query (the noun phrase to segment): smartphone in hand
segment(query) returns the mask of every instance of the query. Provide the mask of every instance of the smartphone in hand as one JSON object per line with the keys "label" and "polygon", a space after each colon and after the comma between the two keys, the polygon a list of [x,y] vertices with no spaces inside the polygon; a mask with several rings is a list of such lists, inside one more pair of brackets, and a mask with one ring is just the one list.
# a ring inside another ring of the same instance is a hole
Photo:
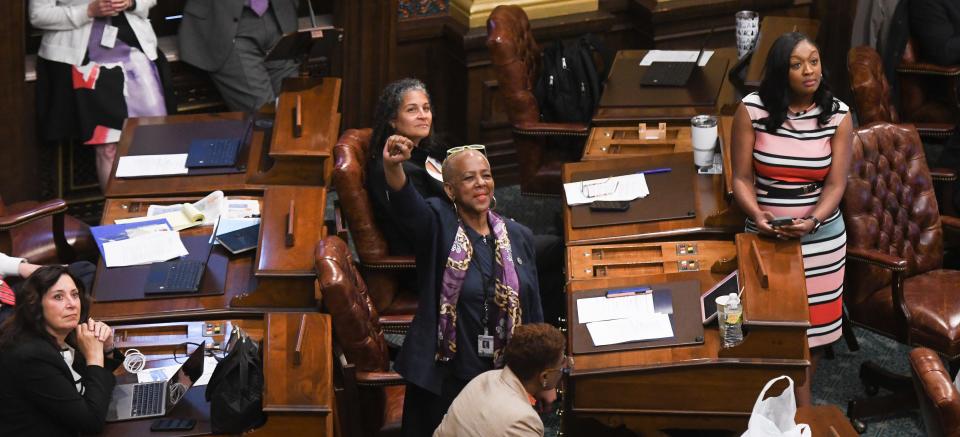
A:
{"label": "smartphone in hand", "polygon": [[784,226],[791,225],[794,219],[791,217],[777,217],[769,221],[769,225],[773,228],[776,228]]}

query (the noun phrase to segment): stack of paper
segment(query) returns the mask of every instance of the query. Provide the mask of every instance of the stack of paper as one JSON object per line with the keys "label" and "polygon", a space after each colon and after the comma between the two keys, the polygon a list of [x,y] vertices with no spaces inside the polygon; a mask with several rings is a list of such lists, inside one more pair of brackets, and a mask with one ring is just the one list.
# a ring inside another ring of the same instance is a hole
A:
{"label": "stack of paper", "polygon": [[92,227],[91,231],[100,250],[106,267],[115,267],[147,264],[164,261],[189,254],[178,235],[164,219],[155,219],[140,222]]}
{"label": "stack of paper", "polygon": [[601,346],[628,342],[671,337],[674,335],[668,314],[654,312],[653,293],[648,292],[631,296],[609,298],[605,297],[585,298],[577,300],[577,307],[579,323],[585,323],[595,346]]}
{"label": "stack of paper", "polygon": [[126,156],[120,157],[117,168],[116,177],[120,178],[127,177],[138,177],[168,175],[183,174],[189,173],[186,164],[187,154],[183,154],[144,155]]}
{"label": "stack of paper", "polygon": [[114,220],[116,224],[136,223],[158,219],[164,219],[169,223],[173,230],[178,231],[199,225],[205,221],[205,214],[190,204],[177,204],[163,207],[166,212],[155,214],[150,214],[148,210],[148,216]]}
{"label": "stack of paper", "polygon": [[[698,51],[670,50],[649,50],[642,60],[640,61],[639,65],[644,66],[648,66],[655,62],[695,62],[700,52]],[[709,50],[704,50],[698,64],[701,67],[705,66],[715,51]]]}
{"label": "stack of paper", "polygon": [[643,173],[626,175],[567,183],[563,184],[568,206],[572,206],[591,203],[595,201],[629,201],[649,195],[649,190]]}

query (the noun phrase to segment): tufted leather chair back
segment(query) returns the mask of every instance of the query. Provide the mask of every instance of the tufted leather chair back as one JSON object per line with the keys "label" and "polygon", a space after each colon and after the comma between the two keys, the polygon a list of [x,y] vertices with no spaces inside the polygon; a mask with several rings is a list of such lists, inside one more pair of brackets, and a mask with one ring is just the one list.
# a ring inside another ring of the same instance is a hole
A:
{"label": "tufted leather chair back", "polygon": [[351,236],[361,261],[388,256],[388,245],[382,233],[375,223],[371,202],[366,187],[366,167],[372,133],[370,128],[363,129],[348,129],[340,137],[333,150],[334,164],[332,179],[342,206],[345,218],[349,224]]}
{"label": "tufted leather chair back", "polygon": [[933,437],[960,436],[960,395],[944,365],[939,355],[931,349],[925,348],[915,348],[910,354],[911,373],[926,431],[926,436]]}
{"label": "tufted leather chair back", "polygon": [[378,320],[379,316],[371,300],[364,282],[355,266],[349,249],[345,242],[336,236],[328,236],[317,245],[315,253],[315,261],[319,287],[322,293],[322,302],[332,318],[336,340],[343,350],[349,362],[355,365],[358,370],[367,372],[378,371],[385,371],[389,369],[389,354],[383,332]]}
{"label": "tufted leather chair back", "polygon": [[540,66],[541,50],[534,39],[528,18],[521,7],[513,5],[500,5],[493,10],[487,22],[487,37],[486,44],[490,52],[501,94],[504,98],[509,118],[512,124],[516,125],[523,122],[539,122],[540,113],[539,107],[533,92],[538,76]]}
{"label": "tufted leather chair back", "polygon": [[[845,220],[848,246],[857,248],[872,249],[907,260],[906,278],[941,267],[943,250],[941,221],[929,171],[918,134],[911,126],[876,123],[856,131],[852,146],[852,160],[846,188],[841,204]],[[873,293],[890,284],[891,274],[882,268],[859,263],[847,263],[845,299],[857,303],[866,299]]]}
{"label": "tufted leather chair back", "polygon": [[879,55],[872,47],[865,46],[851,48],[848,54],[847,65],[851,89],[853,93],[859,123],[864,126],[876,122],[899,123],[899,117],[895,108],[891,102],[890,86],[885,76],[883,62]]}

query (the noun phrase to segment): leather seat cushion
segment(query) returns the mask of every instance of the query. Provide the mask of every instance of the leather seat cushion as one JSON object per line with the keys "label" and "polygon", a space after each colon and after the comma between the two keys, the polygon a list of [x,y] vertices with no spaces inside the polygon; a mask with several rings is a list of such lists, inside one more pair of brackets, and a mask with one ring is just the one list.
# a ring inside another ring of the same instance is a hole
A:
{"label": "leather seat cushion", "polygon": [[[906,279],[904,285],[904,299],[910,315],[910,332],[913,344],[929,347],[948,356],[957,356],[960,352],[960,271],[937,269]],[[898,338],[894,324],[894,309],[890,287],[886,287],[874,293],[860,305],[851,307],[852,317],[858,322],[879,330],[894,338]]]}
{"label": "leather seat cushion", "polygon": [[[60,262],[57,256],[52,230],[53,217],[45,217],[10,230],[12,245],[9,255],[28,259],[31,263],[40,264],[51,264]],[[73,217],[66,215],[64,221],[66,240],[73,246],[78,260],[96,261],[98,257],[98,252],[88,225]],[[17,213],[29,210],[37,206],[40,202],[26,201],[9,205],[4,209],[7,214]]]}
{"label": "leather seat cushion", "polygon": [[380,311],[380,315],[408,315],[415,314],[417,309],[418,299],[416,294],[407,290],[401,290],[390,303],[387,307]]}

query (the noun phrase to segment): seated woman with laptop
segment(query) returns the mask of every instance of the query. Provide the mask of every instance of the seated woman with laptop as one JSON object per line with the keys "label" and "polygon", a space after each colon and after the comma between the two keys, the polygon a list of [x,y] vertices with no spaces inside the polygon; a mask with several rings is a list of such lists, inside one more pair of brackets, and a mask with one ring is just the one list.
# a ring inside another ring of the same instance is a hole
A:
{"label": "seated woman with laptop", "polygon": [[107,325],[89,318],[90,302],[81,281],[64,266],[54,265],[39,268],[27,278],[18,294],[15,314],[0,327],[0,435],[74,436],[81,433],[92,434],[102,431],[115,382],[112,371],[121,364],[113,344],[113,332]]}

